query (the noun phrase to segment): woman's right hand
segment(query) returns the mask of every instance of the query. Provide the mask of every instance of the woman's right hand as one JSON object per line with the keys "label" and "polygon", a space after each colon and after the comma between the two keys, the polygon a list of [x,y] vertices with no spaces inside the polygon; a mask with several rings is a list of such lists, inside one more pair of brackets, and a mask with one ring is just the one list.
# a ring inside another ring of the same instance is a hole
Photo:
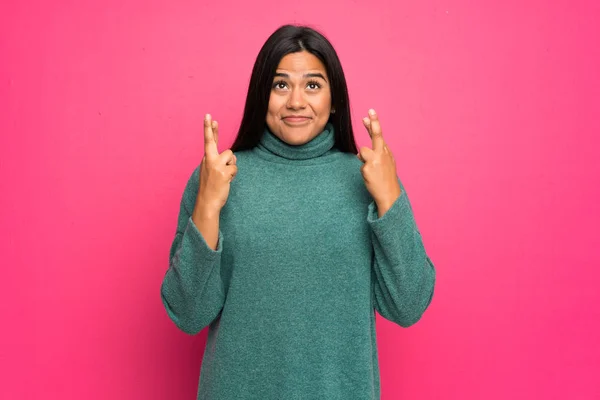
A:
{"label": "woman's right hand", "polygon": [[210,114],[206,114],[204,122],[204,156],[200,166],[200,178],[199,189],[195,207],[205,211],[220,212],[227,201],[230,189],[230,184],[237,173],[236,157],[230,149],[219,154],[217,146],[218,142],[218,125],[217,121],[212,121]]}

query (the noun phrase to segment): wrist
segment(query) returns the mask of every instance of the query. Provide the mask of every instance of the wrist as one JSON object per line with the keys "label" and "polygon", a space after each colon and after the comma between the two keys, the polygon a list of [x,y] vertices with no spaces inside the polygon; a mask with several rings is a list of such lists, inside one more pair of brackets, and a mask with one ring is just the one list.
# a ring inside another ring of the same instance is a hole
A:
{"label": "wrist", "polygon": [[207,202],[199,198],[198,198],[195,205],[192,215],[193,220],[200,219],[207,219],[218,218],[220,214],[221,207],[215,203]]}
{"label": "wrist", "polygon": [[377,206],[378,213],[378,217],[381,218],[393,205],[400,196],[401,192],[399,194],[379,200],[375,200],[375,202]]}

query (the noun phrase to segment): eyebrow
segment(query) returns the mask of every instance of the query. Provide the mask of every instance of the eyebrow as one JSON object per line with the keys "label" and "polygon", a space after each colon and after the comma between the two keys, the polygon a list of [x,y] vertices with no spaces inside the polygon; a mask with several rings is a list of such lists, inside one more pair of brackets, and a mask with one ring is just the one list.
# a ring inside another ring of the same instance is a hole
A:
{"label": "eyebrow", "polygon": [[[320,78],[327,82],[327,80],[322,73],[308,73],[303,75],[303,78]],[[290,78],[289,74],[285,73],[277,72],[275,73],[275,77],[279,77]]]}

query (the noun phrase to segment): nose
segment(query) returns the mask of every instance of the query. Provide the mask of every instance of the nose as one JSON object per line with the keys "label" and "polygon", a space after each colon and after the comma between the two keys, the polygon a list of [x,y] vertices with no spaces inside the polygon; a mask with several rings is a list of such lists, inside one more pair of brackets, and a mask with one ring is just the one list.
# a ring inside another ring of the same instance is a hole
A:
{"label": "nose", "polygon": [[305,104],[304,94],[303,94],[302,90],[298,89],[299,88],[294,88],[291,92],[288,99],[287,107],[291,109],[299,109],[304,108]]}

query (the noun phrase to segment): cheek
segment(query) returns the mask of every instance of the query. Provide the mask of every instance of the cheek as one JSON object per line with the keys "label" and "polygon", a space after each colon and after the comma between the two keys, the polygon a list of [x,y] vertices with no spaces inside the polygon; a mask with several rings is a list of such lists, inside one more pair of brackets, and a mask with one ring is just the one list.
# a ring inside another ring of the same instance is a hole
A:
{"label": "cheek", "polygon": [[320,97],[320,108],[321,112],[326,113],[328,114],[331,109],[331,96],[329,92],[322,94],[324,95]]}
{"label": "cheek", "polygon": [[271,94],[269,101],[268,108],[268,113],[274,116],[278,115],[281,108],[282,104],[281,96],[278,96]]}
{"label": "cheek", "polygon": [[321,114],[329,114],[329,113],[331,109],[331,101],[330,97],[328,97],[324,96],[320,101],[318,106]]}

